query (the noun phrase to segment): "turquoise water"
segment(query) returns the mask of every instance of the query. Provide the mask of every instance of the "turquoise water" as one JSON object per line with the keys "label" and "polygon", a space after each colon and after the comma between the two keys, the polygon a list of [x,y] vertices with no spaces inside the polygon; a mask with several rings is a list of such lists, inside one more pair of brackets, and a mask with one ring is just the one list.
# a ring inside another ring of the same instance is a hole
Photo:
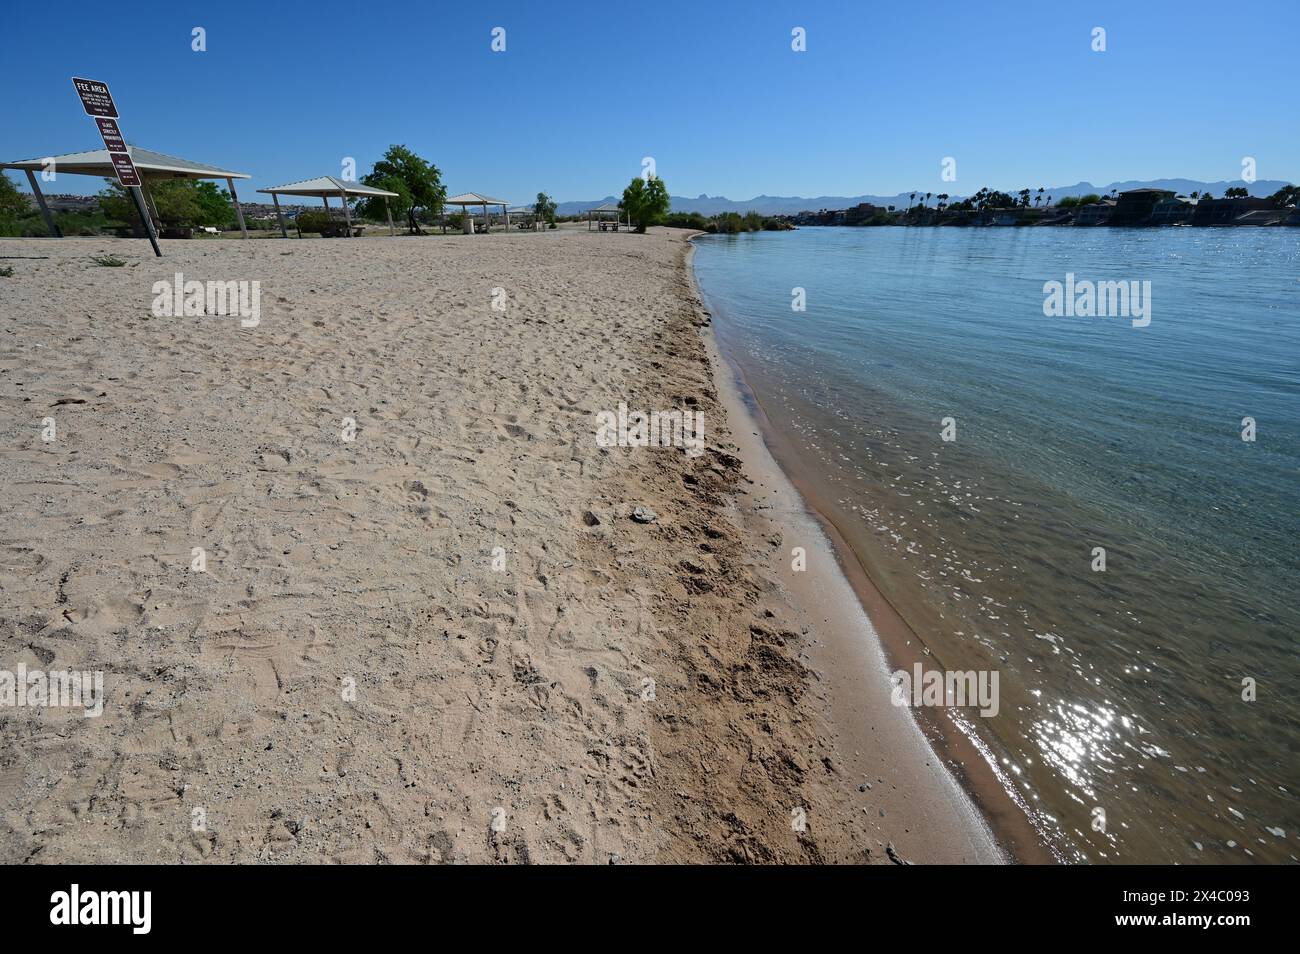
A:
{"label": "turquoise water", "polygon": [[[970,720],[1048,841],[1068,860],[1175,862],[1288,861],[1300,857],[1300,702],[1300,598],[1300,229],[817,229],[698,239],[694,269],[726,351],[738,363],[775,428],[792,440],[798,464],[874,579],[946,669],[998,669],[1003,703],[999,716]],[[1077,280],[1150,282],[1150,325],[1136,328],[1129,318],[1044,316],[1044,284],[1069,274]],[[795,288],[806,294],[806,312],[791,309]],[[1256,440],[1241,439],[1246,417],[1255,420]],[[1105,570],[1094,570],[1096,547],[1105,549]],[[941,440],[947,417],[956,440]]]}

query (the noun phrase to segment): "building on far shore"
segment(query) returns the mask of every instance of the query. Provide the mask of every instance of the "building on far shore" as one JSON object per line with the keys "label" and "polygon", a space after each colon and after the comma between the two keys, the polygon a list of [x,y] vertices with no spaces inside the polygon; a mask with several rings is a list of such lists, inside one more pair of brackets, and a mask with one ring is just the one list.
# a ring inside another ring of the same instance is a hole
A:
{"label": "building on far shore", "polygon": [[1190,222],[1197,203],[1174,197],[1159,200],[1153,208],[1150,217],[1150,225],[1163,226],[1183,224]]}
{"label": "building on far shore", "polygon": [[887,216],[888,212],[885,208],[869,203],[861,203],[842,212],[842,220],[840,224],[852,226],[866,225],[879,216]]}
{"label": "building on far shore", "polygon": [[[92,214],[99,211],[99,197],[94,195],[87,196],[64,194],[45,194],[44,197],[48,208],[53,212],[76,212]],[[25,194],[30,206],[33,210],[39,210],[39,204],[34,194]]]}
{"label": "building on far shore", "polygon": [[1197,204],[1191,223],[1196,226],[1217,225],[1229,225],[1248,212],[1273,209],[1273,201],[1268,198],[1242,197],[1211,199],[1201,199]]}
{"label": "building on far shore", "polygon": [[1078,207],[1074,219],[1074,225],[1093,226],[1107,224],[1111,217],[1116,205],[1115,199],[1103,199],[1097,202]]}
{"label": "building on far shore", "polygon": [[1150,224],[1155,206],[1162,201],[1173,199],[1177,193],[1172,191],[1152,188],[1141,188],[1125,191],[1120,193],[1108,221],[1109,226],[1133,226]]}

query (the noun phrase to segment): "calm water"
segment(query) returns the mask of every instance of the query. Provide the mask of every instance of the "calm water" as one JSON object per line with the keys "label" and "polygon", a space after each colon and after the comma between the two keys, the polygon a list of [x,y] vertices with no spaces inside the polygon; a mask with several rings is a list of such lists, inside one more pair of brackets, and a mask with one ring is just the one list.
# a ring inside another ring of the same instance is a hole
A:
{"label": "calm water", "polygon": [[[726,350],[741,367],[774,426],[791,438],[818,505],[829,510],[873,578],[926,642],[936,668],[998,670],[1002,711],[971,720],[1052,845],[1070,860],[1137,862],[1293,861],[1300,856],[1300,597],[1300,229],[814,229],[699,239],[694,268]],[[1127,318],[1045,318],[1043,283],[1078,279],[1151,281],[1151,323],[1136,329]],[[1256,420],[1257,440],[1242,441],[1244,417]],[[807,311],[791,310],[795,287],[806,291]],[[941,440],[942,419],[955,419],[955,441]],[[1256,700],[1242,700],[1245,678],[1256,680]],[[1105,548],[1105,571],[1093,570],[1095,547]]]}

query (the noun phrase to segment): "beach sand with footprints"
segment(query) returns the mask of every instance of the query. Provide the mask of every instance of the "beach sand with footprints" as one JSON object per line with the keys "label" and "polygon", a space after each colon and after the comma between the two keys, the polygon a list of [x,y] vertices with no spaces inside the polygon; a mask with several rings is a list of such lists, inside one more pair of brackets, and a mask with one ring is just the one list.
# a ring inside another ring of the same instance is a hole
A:
{"label": "beach sand with footprints", "polygon": [[[0,669],[103,670],[105,701],[98,719],[66,708],[0,708],[0,861],[9,862],[862,862],[997,860],[995,841],[904,710],[890,707],[883,657],[829,550],[744,419],[689,276],[687,232],[663,229],[641,236],[560,229],[557,233],[355,240],[165,242],[161,260],[142,241],[0,241],[12,277],[0,279]],[[598,446],[595,417],[623,402],[633,409],[702,411],[707,449]],[[155,284],[184,280],[260,283],[256,326],[229,317],[157,316]],[[806,547],[810,571],[794,580],[790,552]],[[95,264],[103,254],[126,260],[121,268]]]}

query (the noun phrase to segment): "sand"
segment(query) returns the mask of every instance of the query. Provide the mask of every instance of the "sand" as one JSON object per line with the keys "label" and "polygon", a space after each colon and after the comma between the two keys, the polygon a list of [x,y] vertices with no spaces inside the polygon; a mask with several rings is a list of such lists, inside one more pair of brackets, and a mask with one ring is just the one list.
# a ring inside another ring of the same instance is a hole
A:
{"label": "sand", "polygon": [[[0,241],[0,353],[0,670],[102,670],[106,703],[97,719],[71,708],[0,707],[0,862],[130,862],[559,863],[996,861],[1002,856],[989,830],[905,711],[888,705],[885,659],[824,538],[765,453],[718,357],[687,268],[688,233],[661,229],[645,235],[560,232],[361,240],[165,242],[161,261],[141,242],[95,239]],[[187,280],[259,281],[261,319],[157,316],[153,284],[181,271]],[[707,448],[599,446],[596,414],[630,408],[703,413]],[[790,572],[792,545],[809,550],[808,573]],[[102,253],[127,260],[121,269],[94,264]]]}

